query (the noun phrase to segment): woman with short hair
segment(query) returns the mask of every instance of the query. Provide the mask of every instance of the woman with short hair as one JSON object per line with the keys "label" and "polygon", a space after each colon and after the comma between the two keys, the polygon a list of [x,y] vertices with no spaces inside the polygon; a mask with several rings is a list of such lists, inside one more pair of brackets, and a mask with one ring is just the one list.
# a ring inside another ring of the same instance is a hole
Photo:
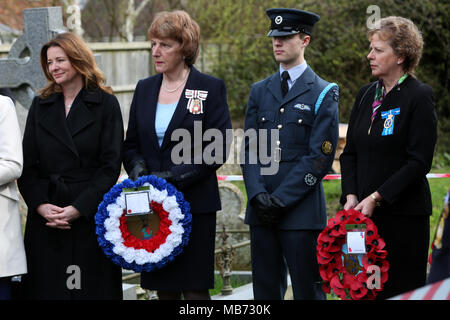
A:
{"label": "woman with short hair", "polygon": [[390,263],[389,278],[382,291],[376,298],[384,299],[421,286],[425,285],[429,235],[429,217],[432,213],[432,207],[430,190],[426,176],[431,167],[437,136],[437,121],[434,98],[431,87],[419,81],[414,75],[414,71],[418,64],[422,53],[423,42],[421,34],[412,21],[401,17],[388,17],[380,20],[368,33],[370,44],[370,51],[367,57],[374,77],[379,78],[376,82],[363,86],[358,92],[349,122],[346,145],[340,159],[342,174],[342,203],[347,210],[353,208],[372,218],[378,229],[380,236],[386,241],[387,259]]}
{"label": "woman with short hair", "polygon": [[[199,51],[200,29],[196,22],[184,11],[159,12],[149,28],[148,35],[152,48],[152,57],[158,74],[142,80],[137,85],[131,106],[129,121],[124,148],[124,166],[131,179],[136,180],[139,176],[152,174],[165,179],[181,191],[190,205],[192,216],[192,229],[189,241],[183,252],[172,261],[161,269],[141,274],[141,286],[147,289],[157,290],[159,299],[180,299],[182,294],[185,299],[210,299],[208,289],[214,288],[214,256],[216,217],[216,211],[221,209],[216,171],[225,161],[228,153],[226,146],[226,129],[232,128],[226,97],[226,89],[223,81],[199,72],[194,66]],[[204,134],[207,129],[212,129],[221,134],[223,139],[219,144],[222,152],[217,151],[218,162],[213,159],[204,159],[204,152],[210,143],[202,141]],[[171,139],[177,129],[184,134],[181,141]],[[181,148],[183,154],[180,159],[174,159],[180,156]]]}

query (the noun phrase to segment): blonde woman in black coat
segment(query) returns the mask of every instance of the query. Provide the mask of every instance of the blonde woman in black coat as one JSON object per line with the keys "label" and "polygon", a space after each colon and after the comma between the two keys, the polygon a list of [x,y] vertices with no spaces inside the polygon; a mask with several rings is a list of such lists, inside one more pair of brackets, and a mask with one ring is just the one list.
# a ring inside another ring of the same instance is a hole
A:
{"label": "blonde woman in black coat", "polygon": [[376,298],[384,299],[425,285],[429,235],[429,217],[432,212],[431,195],[426,176],[431,167],[434,149],[437,137],[437,122],[434,99],[431,87],[414,78],[413,73],[420,60],[423,44],[421,35],[417,28],[410,20],[400,17],[388,17],[380,20],[379,25],[369,31],[370,51],[367,57],[374,77],[378,80],[361,88],[357,95],[350,119],[345,149],[340,158],[342,174],[342,201],[345,210],[353,208],[372,218],[378,229],[379,234],[385,241],[390,265],[389,278],[383,290]]}

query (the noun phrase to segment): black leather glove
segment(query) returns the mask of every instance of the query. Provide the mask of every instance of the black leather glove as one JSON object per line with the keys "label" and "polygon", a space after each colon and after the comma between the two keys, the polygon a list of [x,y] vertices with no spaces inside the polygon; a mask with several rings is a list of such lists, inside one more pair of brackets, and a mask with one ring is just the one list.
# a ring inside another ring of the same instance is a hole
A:
{"label": "black leather glove", "polygon": [[251,204],[255,209],[258,218],[262,224],[268,227],[273,227],[277,225],[281,219],[284,211],[285,207],[284,203],[278,198],[265,192],[258,194],[252,199]]}
{"label": "black leather glove", "polygon": [[145,160],[140,160],[136,161],[132,169],[129,174],[129,178],[134,181],[135,181],[141,176],[148,175],[148,170],[144,161]]}
{"label": "black leather glove", "polygon": [[166,180],[167,182],[172,183],[173,183],[174,177],[171,171],[159,171],[157,172],[151,172],[150,174]]}
{"label": "black leather glove", "polygon": [[182,174],[178,176],[173,176],[172,181],[176,186],[179,189],[184,189],[194,182],[195,181],[195,177],[199,174],[198,170],[193,170],[189,171]]}
{"label": "black leather glove", "polygon": [[256,209],[259,211],[267,211],[269,210],[272,203],[270,198],[270,194],[266,192],[264,192],[257,194],[251,201],[251,205]]}

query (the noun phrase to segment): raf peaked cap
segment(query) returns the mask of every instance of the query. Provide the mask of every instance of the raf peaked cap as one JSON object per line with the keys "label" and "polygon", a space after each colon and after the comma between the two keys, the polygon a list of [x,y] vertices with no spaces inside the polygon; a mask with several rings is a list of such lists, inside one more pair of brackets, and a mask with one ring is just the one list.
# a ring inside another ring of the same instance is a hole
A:
{"label": "raf peaked cap", "polygon": [[268,34],[269,37],[279,37],[293,35],[291,34],[303,33],[307,34],[311,36],[313,27],[316,22],[319,21],[320,17],[319,15],[305,11],[296,9],[278,8],[273,8],[266,11],[267,14],[271,20],[271,25],[270,30]]}

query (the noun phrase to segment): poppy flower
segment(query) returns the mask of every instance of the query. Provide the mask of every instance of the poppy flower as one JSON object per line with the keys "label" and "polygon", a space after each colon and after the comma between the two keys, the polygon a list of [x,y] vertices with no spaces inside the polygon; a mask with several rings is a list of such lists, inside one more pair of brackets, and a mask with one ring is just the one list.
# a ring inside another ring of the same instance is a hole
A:
{"label": "poppy flower", "polygon": [[330,236],[337,237],[338,237],[342,236],[346,234],[345,225],[343,224],[336,224],[330,231]]}
{"label": "poppy flower", "polygon": [[317,239],[318,243],[322,244],[325,243],[330,243],[334,242],[335,238],[329,235],[328,236],[328,232],[321,232]]}
{"label": "poppy flower", "polygon": [[333,264],[328,267],[330,268],[327,268],[325,272],[326,272],[326,277],[327,279],[331,279],[336,275],[337,275],[343,271],[343,267],[339,264]]}
{"label": "poppy flower", "polygon": [[347,220],[348,215],[346,211],[344,210],[342,210],[338,212],[335,216],[334,220],[338,223],[340,224],[342,222],[346,220]]}
{"label": "poppy flower", "polygon": [[370,243],[370,242],[376,238],[380,238],[379,237],[376,225],[374,224],[366,224],[366,242]]}
{"label": "poppy flower", "polygon": [[374,239],[369,243],[373,246],[374,246],[376,251],[383,249],[385,247],[385,243],[383,239],[380,237]]}
{"label": "poppy flower", "polygon": [[347,220],[347,224],[365,224],[368,218],[364,215],[357,211],[354,211],[354,214],[350,215]]}
{"label": "poppy flower", "polygon": [[330,282],[326,281],[322,284],[322,289],[325,293],[329,294],[331,293],[331,289]]}
{"label": "poppy flower", "polygon": [[330,285],[332,289],[334,294],[337,295],[342,298],[344,297],[345,299],[346,294],[344,289],[345,289],[344,285],[341,282],[338,275],[334,275],[336,276],[333,276],[330,282]]}
{"label": "poppy flower", "polygon": [[354,290],[350,290],[350,295],[353,300],[360,300],[368,293],[368,289],[363,287],[364,286],[360,286],[358,289]]}

